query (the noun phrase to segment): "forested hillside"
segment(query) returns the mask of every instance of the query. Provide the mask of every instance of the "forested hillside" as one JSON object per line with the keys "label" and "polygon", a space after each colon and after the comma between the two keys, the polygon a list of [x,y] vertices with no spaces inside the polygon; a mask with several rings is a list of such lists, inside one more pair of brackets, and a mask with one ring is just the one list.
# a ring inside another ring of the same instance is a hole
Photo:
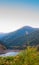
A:
{"label": "forested hillside", "polygon": [[3,40],[1,41],[3,45],[5,45],[7,49],[20,49],[18,50],[23,49],[27,48],[25,47],[29,45],[31,46],[34,46],[39,45],[39,30],[35,31],[27,35],[25,33],[24,35],[19,37],[15,39],[14,40],[12,35],[10,38],[5,37],[7,38],[3,38]]}

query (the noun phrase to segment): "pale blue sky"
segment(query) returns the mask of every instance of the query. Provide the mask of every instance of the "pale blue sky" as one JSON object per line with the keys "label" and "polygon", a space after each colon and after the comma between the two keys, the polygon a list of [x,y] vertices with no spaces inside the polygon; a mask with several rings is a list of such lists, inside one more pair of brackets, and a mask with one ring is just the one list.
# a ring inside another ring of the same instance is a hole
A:
{"label": "pale blue sky", "polygon": [[0,32],[9,32],[14,31],[24,26],[28,26],[27,25],[34,27],[39,27],[39,0],[0,0]]}

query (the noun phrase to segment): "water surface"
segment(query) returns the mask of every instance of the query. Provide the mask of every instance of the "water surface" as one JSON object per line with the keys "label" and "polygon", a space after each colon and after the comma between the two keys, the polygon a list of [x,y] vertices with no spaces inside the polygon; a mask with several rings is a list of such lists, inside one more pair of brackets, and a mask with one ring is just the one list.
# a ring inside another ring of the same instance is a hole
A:
{"label": "water surface", "polygon": [[15,56],[20,52],[7,52],[9,53],[1,54],[0,56]]}

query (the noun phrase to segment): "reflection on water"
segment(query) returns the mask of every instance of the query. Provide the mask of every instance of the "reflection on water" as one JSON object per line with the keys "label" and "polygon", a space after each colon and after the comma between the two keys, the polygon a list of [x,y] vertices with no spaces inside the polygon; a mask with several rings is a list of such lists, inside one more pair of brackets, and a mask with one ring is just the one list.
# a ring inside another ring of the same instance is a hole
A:
{"label": "reflection on water", "polygon": [[0,56],[15,56],[20,52],[9,52],[5,54],[1,54]]}

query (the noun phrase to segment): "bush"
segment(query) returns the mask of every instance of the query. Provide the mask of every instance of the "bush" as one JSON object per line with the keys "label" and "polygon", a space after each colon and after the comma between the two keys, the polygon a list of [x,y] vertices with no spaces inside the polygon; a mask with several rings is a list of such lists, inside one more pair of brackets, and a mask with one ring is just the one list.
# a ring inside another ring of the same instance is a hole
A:
{"label": "bush", "polygon": [[39,51],[37,51],[37,48],[33,47],[27,47],[27,49],[19,53],[19,55],[12,57],[14,56],[10,57],[0,57],[0,65],[39,65]]}

